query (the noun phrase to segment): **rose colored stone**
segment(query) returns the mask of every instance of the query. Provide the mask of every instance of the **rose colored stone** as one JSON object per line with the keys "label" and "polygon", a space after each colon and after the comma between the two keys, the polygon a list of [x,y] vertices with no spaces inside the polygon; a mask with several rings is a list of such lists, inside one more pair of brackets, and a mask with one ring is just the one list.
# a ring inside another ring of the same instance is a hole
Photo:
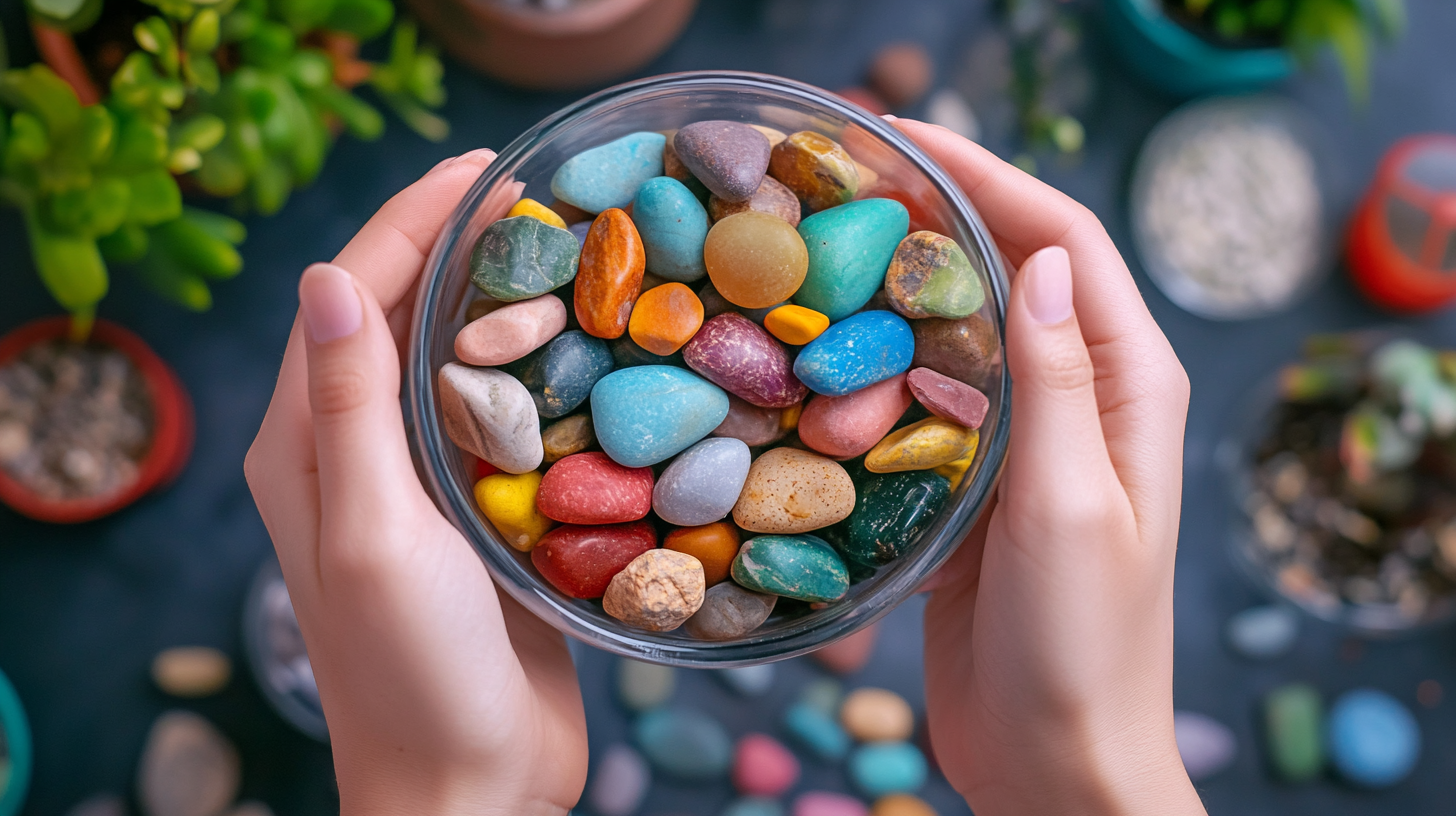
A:
{"label": "rose colored stone", "polygon": [[714,221],[718,221],[740,212],[751,210],[765,213],[779,217],[795,227],[799,225],[801,217],[801,208],[798,200],[794,193],[777,180],[771,177],[765,176],[757,190],[748,200],[732,202],[714,196],[709,199],[708,211]]}
{"label": "rose colored stone", "polygon": [[651,467],[629,468],[616,463],[603,452],[585,452],[566,456],[552,465],[543,476],[537,496],[537,507],[544,516],[563,523],[585,525],[615,524],[643,519],[651,509],[654,481]]}
{"label": "rose colored stone", "polygon": [[844,794],[820,791],[810,791],[799,795],[793,802],[791,816],[869,816],[868,808],[858,799]]}
{"label": "rose colored stone", "polygon": [[887,45],[875,55],[869,71],[870,86],[894,108],[902,108],[915,103],[928,91],[933,81],[934,69],[926,49],[917,43],[902,42]]}
{"label": "rose colored stone", "polygon": [[596,599],[604,595],[613,578],[638,556],[656,547],[656,537],[652,524],[644,520],[620,525],[590,526],[570,525],[559,527],[544,535],[531,554],[531,561],[543,578],[566,595],[581,599]]}
{"label": "rose colored stone", "polygon": [[873,448],[891,429],[913,402],[906,375],[900,374],[843,396],[816,395],[807,404],[799,421],[799,434],[801,441],[814,450],[829,456],[843,459],[855,457]]}
{"label": "rose colored stone", "polygon": [[735,747],[732,780],[738,791],[744,795],[775,798],[792,788],[798,779],[800,771],[799,762],[792,752],[776,739],[761,733],[751,733],[742,736]]}
{"label": "rose colored stone", "polygon": [[915,368],[908,373],[906,381],[913,396],[934,415],[972,429],[980,428],[989,408],[989,400],[981,391],[960,381],[926,368]]}
{"label": "rose colored stone", "polygon": [[783,346],[761,327],[741,315],[726,313],[708,320],[683,349],[684,359],[688,366],[715,384],[757,406],[772,408],[784,408],[802,401],[807,394],[807,389],[794,374],[788,355]]}
{"label": "rose colored stone", "polygon": [[785,437],[789,429],[784,427],[784,409],[758,407],[730,393],[728,415],[710,435],[739,439],[751,447],[766,445]]}
{"label": "rose colored stone", "polygon": [[723,120],[711,120],[692,123],[678,130],[673,139],[675,151],[682,164],[716,196],[731,201],[748,200],[756,190],[768,167],[771,147],[768,140],[762,133],[743,123]]}
{"label": "rose colored stone", "polygon": [[873,651],[877,638],[877,623],[871,625],[812,653],[813,657],[825,667],[838,674],[848,674],[858,671],[866,665]]}
{"label": "rose colored stone", "polygon": [[548,293],[535,298],[510,304],[490,312],[466,325],[457,335],[455,341],[455,353],[462,362],[480,366],[498,366],[517,360],[539,347],[566,328],[566,308],[558,297]]}
{"label": "rose colored stone", "polygon": [[626,212],[613,208],[604,211],[594,220],[582,249],[574,290],[574,310],[583,330],[594,336],[605,339],[614,339],[626,332],[635,301],[641,289],[645,266],[645,250],[635,226]]}

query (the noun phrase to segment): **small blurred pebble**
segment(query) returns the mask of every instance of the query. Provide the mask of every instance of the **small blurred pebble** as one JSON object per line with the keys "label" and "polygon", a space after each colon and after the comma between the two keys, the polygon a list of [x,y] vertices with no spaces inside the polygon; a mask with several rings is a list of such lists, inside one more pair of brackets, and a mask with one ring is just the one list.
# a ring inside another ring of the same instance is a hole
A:
{"label": "small blurred pebble", "polygon": [[734,800],[719,816],[784,816],[785,812],[783,806],[773,799],[752,797]]}
{"label": "small blurred pebble", "polygon": [[971,141],[979,141],[981,137],[981,128],[975,112],[962,96],[953,89],[944,88],[933,93],[927,105],[926,119],[929,123],[941,126]]}
{"label": "small blurred pebble", "polygon": [[236,799],[241,780],[241,762],[235,747],[211,722],[192,712],[173,710],[162,714],[153,724],[143,750],[137,780],[137,798],[147,816],[217,816]]}
{"label": "small blurred pebble", "polygon": [[843,690],[839,681],[829,678],[821,678],[808,683],[801,692],[799,702],[818,710],[831,717],[836,716],[842,703],[843,697]]}
{"label": "small blurred pebble", "polygon": [[1323,704],[1319,691],[1307,684],[1295,683],[1277,688],[1268,694],[1264,702],[1264,730],[1270,765],[1279,777],[1290,782],[1308,781],[1319,775],[1324,765],[1323,720]]}
{"label": "small blurred pebble", "polygon": [[642,712],[655,708],[665,703],[672,696],[675,686],[675,674],[673,668],[622,657],[618,663],[617,681],[619,701],[631,711]]}
{"label": "small blurred pebble", "polygon": [[914,714],[908,702],[895,692],[878,688],[866,687],[854,690],[845,698],[840,713],[840,722],[848,733],[860,742],[901,741],[909,739],[914,730]]}
{"label": "small blurred pebble", "polygon": [[626,744],[611,745],[604,753],[593,770],[592,779],[587,792],[587,800],[593,811],[601,816],[628,816],[638,810],[650,789],[651,775],[646,760],[636,751]]}
{"label": "small blurred pebble", "polygon": [[104,793],[95,795],[77,804],[67,811],[66,816],[126,816],[127,810],[125,801],[119,796],[115,794]]}
{"label": "small blurred pebble", "polygon": [[761,665],[722,669],[716,672],[717,678],[731,690],[745,697],[752,698],[763,696],[772,689],[777,671],[773,664],[761,664]]}
{"label": "small blurred pebble", "polygon": [[745,796],[777,797],[789,790],[797,782],[800,771],[799,762],[792,752],[777,740],[765,734],[751,733],[740,738],[735,748],[732,775],[733,782],[738,791]]}
{"label": "small blurred pebble", "polygon": [[718,721],[703,713],[687,708],[660,708],[639,716],[634,726],[635,741],[654,767],[678,778],[688,780],[714,780],[727,775],[733,759],[733,745],[728,733]]}
{"label": "small blurred pebble", "polygon": [[1357,689],[1340,696],[1330,709],[1327,727],[1327,747],[1332,763],[1343,778],[1358,786],[1369,788],[1385,788],[1398,783],[1409,775],[1420,756],[1421,738],[1419,727],[1411,712],[1394,697],[1375,689]]}
{"label": "small blurred pebble", "polygon": [[925,784],[928,773],[927,763],[918,748],[907,742],[875,742],[856,748],[849,758],[849,773],[856,787],[868,797],[873,798],[893,793],[910,793],[918,790]]}
{"label": "small blurred pebble", "polygon": [[1287,606],[1262,606],[1247,609],[1231,617],[1226,625],[1226,638],[1231,648],[1240,655],[1255,660],[1269,660],[1287,653],[1295,642],[1299,629],[1298,613]]}
{"label": "small blurred pebble", "polygon": [[873,59],[868,72],[869,86],[893,108],[903,108],[918,102],[930,88],[934,77],[934,68],[924,47],[916,43],[901,42],[886,46],[878,51]]}
{"label": "small blurred pebble", "polygon": [[1175,737],[1177,746],[1187,773],[1192,781],[1197,782],[1212,776],[1231,764],[1236,754],[1236,740],[1232,730],[1217,720],[1199,713],[1184,711],[1175,711]]}
{"label": "small blurred pebble", "polygon": [[869,89],[858,87],[849,87],[836,91],[838,95],[878,116],[889,113],[889,107],[885,101]]}
{"label": "small blurred pebble", "polygon": [[877,636],[878,624],[871,625],[827,646],[821,648],[812,653],[814,658],[822,665],[838,674],[849,674],[860,670],[868,661],[873,651]]}
{"label": "small blurred pebble", "polygon": [[869,812],[865,805],[858,799],[844,794],[824,791],[811,791],[800,794],[794,801],[791,812],[792,816],[868,816]]}
{"label": "small blurred pebble", "polygon": [[1443,698],[1443,688],[1440,682],[1433,679],[1428,679],[1421,682],[1417,687],[1416,698],[1419,704],[1427,708],[1434,708],[1439,705]]}
{"label": "small blurred pebble", "polygon": [[225,688],[231,677],[232,665],[227,655],[215,648],[200,646],[171,647],[154,656],[151,668],[152,679],[160,689],[170,695],[183,698],[199,698],[212,695]]}
{"label": "small blurred pebble", "polygon": [[785,712],[784,726],[797,742],[823,760],[840,761],[848,752],[851,742],[850,737],[830,714],[803,703],[796,703]]}
{"label": "small blurred pebble", "polygon": [[938,816],[934,808],[928,803],[916,796],[905,793],[897,793],[885,796],[877,800],[871,808],[871,816]]}
{"label": "small blurred pebble", "polygon": [[264,803],[257,801],[246,801],[239,804],[227,812],[227,816],[275,816],[270,807]]}

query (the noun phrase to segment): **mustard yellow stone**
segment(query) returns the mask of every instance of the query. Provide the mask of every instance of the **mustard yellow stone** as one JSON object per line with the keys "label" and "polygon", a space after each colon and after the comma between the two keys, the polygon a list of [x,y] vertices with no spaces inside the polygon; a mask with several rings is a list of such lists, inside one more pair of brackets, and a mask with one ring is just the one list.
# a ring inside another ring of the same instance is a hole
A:
{"label": "mustard yellow stone", "polygon": [[779,425],[780,429],[786,432],[797,429],[804,407],[803,403],[798,403],[787,408],[783,409],[780,415]]}
{"label": "mustard yellow stone", "polygon": [[509,210],[505,217],[509,218],[523,215],[532,217],[545,223],[566,230],[567,225],[562,217],[556,212],[532,199],[522,198]]}
{"label": "mustard yellow stone", "polygon": [[973,451],[978,441],[978,432],[946,420],[932,417],[905,427],[886,436],[866,455],[865,467],[872,472],[883,473],[932,469],[955,461]]}
{"label": "mustard yellow stone", "polygon": [[782,342],[792,345],[804,345],[815,339],[829,327],[830,321],[827,316],[817,311],[801,306],[789,304],[774,309],[765,316],[763,326],[774,336]]}
{"label": "mustard yellow stone", "polygon": [[[953,461],[934,468],[932,472],[947,479],[950,483],[950,488],[952,492],[957,489],[971,465],[975,457],[978,440],[973,440],[969,451],[961,457]],[[978,437],[978,431],[971,432]]]}
{"label": "mustard yellow stone", "polygon": [[474,494],[477,504],[505,540],[514,548],[523,552],[530,552],[553,525],[552,521],[538,511],[536,500],[542,476],[537,470],[517,475],[501,473],[488,476],[475,483]]}

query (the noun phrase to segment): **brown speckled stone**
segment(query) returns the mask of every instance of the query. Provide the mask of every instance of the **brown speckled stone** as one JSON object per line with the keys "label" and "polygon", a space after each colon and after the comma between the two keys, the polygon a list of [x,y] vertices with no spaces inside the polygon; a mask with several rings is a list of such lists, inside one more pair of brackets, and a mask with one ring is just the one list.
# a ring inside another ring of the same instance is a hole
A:
{"label": "brown speckled stone", "polygon": [[912,362],[912,367],[925,367],[979,388],[986,387],[988,379],[1000,361],[999,339],[994,326],[983,316],[977,314],[958,320],[931,318],[910,321],[914,335],[915,349]]}
{"label": "brown speckled stone", "polygon": [[603,598],[603,608],[610,615],[630,625],[653,631],[669,631],[679,627],[700,609],[704,601],[706,587],[703,567],[696,558],[685,553],[664,549],[653,549],[639,555],[612,579]]}
{"label": "brown speckled stone", "polygon": [[733,513],[733,520],[743,529],[759,533],[788,534],[807,532],[829,526],[847,517],[854,507],[855,488],[848,474],[840,464],[818,454],[790,448],[776,448],[761,455],[752,465]]}
{"label": "brown speckled stone", "polygon": [[780,218],[796,228],[800,222],[801,210],[799,201],[792,191],[771,177],[765,176],[756,192],[748,200],[733,202],[714,196],[709,199],[708,208],[712,220],[717,221],[738,213],[750,210],[766,213]]}
{"label": "brown speckled stone", "polygon": [[679,161],[714,195],[727,201],[746,201],[755,193],[768,167],[771,146],[764,134],[743,123],[720,120],[712,120],[692,123],[679,130],[672,141]]}

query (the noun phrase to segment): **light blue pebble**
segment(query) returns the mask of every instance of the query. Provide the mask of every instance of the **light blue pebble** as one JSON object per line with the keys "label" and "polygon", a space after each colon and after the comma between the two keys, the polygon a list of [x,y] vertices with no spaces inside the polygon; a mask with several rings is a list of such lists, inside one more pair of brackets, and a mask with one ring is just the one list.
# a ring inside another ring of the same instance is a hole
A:
{"label": "light blue pebble", "polygon": [[564,162],[557,170],[551,181],[551,190],[555,197],[588,212],[598,213],[611,208],[625,208],[633,199],[641,185],[649,179],[663,175],[662,156],[666,139],[661,133],[637,132],[580,153]]}
{"label": "light blue pebble", "polygon": [[914,351],[913,333],[904,319],[888,311],[874,310],[855,314],[831,326],[822,334],[803,348],[794,365],[794,373],[808,387],[817,393],[832,396],[842,396],[888,378],[909,369]]}
{"label": "light blue pebble", "polygon": [[808,267],[805,280],[792,299],[796,304],[821,312],[836,322],[862,308],[883,285],[890,262],[899,243],[909,232],[909,214],[904,205],[891,199],[872,198],[848,203],[822,211],[802,220],[798,229],[808,252]]}
{"label": "light blue pebble", "polygon": [[672,461],[657,480],[653,493],[653,510],[664,520],[671,524],[687,527],[712,523],[725,518],[737,502],[747,476],[752,459],[748,446],[736,438],[710,438],[696,443]]}
{"label": "light blue pebble", "polygon": [[688,282],[704,277],[706,273],[703,256],[704,243],[710,226],[707,212],[701,203],[685,185],[673,178],[662,176],[648,180],[640,186],[633,201],[632,220],[637,228],[645,251],[646,271],[672,281]]}
{"label": "light blue pebble", "polygon": [[821,678],[811,682],[804,687],[799,698],[800,702],[818,710],[832,718],[836,715],[841,705],[843,697],[843,689],[841,684],[832,678]]}
{"label": "light blue pebble", "polygon": [[702,713],[690,709],[662,708],[645,713],[638,718],[634,727],[634,739],[650,762],[660,770],[683,779],[694,780],[714,780],[727,774],[732,760],[732,742],[726,730],[718,721]]}
{"label": "light blue pebble", "polygon": [[786,710],[784,723],[787,730],[801,745],[824,760],[835,761],[843,759],[850,747],[851,741],[849,735],[830,714],[805,703],[797,703]]}
{"label": "light blue pebble", "polygon": [[913,745],[905,742],[878,742],[859,746],[849,758],[849,773],[857,787],[868,797],[874,798],[893,793],[912,793],[920,789],[925,783],[927,775],[927,763],[921,751]]}
{"label": "light blue pebble", "polygon": [[1263,606],[1247,609],[1233,616],[1226,625],[1225,632],[1230,646],[1238,653],[1251,659],[1262,660],[1272,659],[1288,652],[1297,638],[1299,625],[1298,613],[1286,606]]}
{"label": "light blue pebble", "polygon": [[717,670],[717,677],[728,687],[742,696],[751,698],[763,696],[771,690],[775,681],[776,667],[772,664],[762,664],[758,665]]}
{"label": "light blue pebble", "polygon": [[784,816],[785,812],[784,807],[773,799],[754,797],[748,797],[735,800],[722,812],[720,816]]}
{"label": "light blue pebble", "polygon": [[594,430],[603,450],[616,462],[627,467],[643,467],[666,460],[706,436],[722,422],[730,409],[726,392],[687,369],[658,365],[646,365],[616,370],[599,380],[592,390],[591,403]]}
{"label": "light blue pebble", "polygon": [[1332,706],[1327,723],[1327,745],[1332,762],[1341,775],[1354,784],[1371,788],[1384,788],[1395,784],[1410,774],[1420,756],[1421,738],[1418,724],[1408,709],[1397,700],[1384,692],[1371,689],[1358,689],[1342,695]]}

